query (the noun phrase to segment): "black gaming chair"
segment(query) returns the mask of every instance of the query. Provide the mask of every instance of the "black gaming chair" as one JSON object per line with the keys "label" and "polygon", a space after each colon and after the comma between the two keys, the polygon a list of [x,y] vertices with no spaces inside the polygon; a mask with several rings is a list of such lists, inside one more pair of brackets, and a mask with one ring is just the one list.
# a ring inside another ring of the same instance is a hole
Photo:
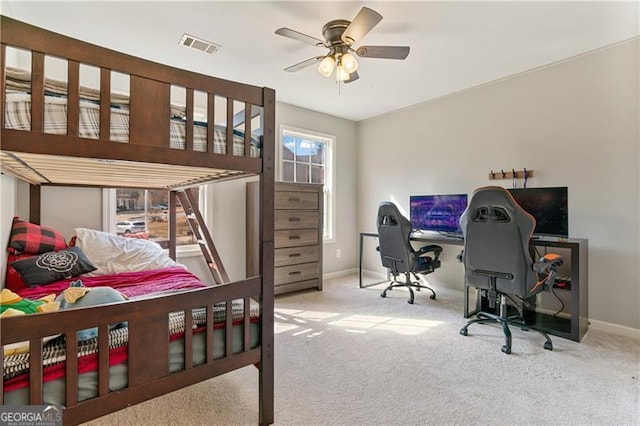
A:
{"label": "black gaming chair", "polygon": [[[467,329],[471,324],[497,322],[502,325],[506,344],[501,348],[504,353],[511,354],[511,335],[509,324],[515,325],[524,330],[533,329],[547,338],[543,348],[550,350],[554,349],[548,335],[525,323],[524,316],[524,305],[527,299],[548,288],[553,282],[557,267],[562,264],[562,258],[555,254],[545,254],[538,263],[534,263],[529,249],[529,244],[535,225],[535,219],[518,205],[506,189],[496,186],[488,186],[477,189],[472,195],[468,205],[460,220],[465,242],[461,259],[464,263],[466,287],[475,287],[488,303],[489,312],[481,311],[481,297],[477,297],[477,308],[476,319],[471,320],[459,331],[463,336],[469,335]],[[508,316],[507,311],[515,309],[519,313],[515,316]],[[495,313],[496,303],[499,303],[499,312]],[[513,303],[508,306],[508,299]]]}
{"label": "black gaming chair", "polygon": [[[420,283],[416,273],[427,274],[432,272],[441,265],[439,258],[442,248],[436,245],[426,245],[415,251],[410,242],[410,237],[412,226],[409,220],[401,214],[396,205],[390,202],[384,202],[379,205],[377,217],[377,228],[379,236],[379,245],[378,249],[384,267],[388,268],[393,277],[389,286],[382,292],[381,297],[386,297],[388,291],[395,287],[408,287],[410,294],[409,304],[414,303],[414,287],[418,292],[422,289],[427,289],[431,291],[431,300],[436,298],[434,290]],[[404,281],[398,281],[397,277],[402,272],[405,276]],[[412,273],[416,281],[411,280]],[[427,255],[431,253],[433,257]]]}

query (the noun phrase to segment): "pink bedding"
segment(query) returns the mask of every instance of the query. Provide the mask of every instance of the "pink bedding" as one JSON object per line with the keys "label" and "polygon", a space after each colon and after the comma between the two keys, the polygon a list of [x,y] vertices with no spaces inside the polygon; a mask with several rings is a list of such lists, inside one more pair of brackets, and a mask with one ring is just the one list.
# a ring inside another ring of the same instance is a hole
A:
{"label": "pink bedding", "polygon": [[[59,294],[67,288],[71,282],[80,279],[86,287],[109,286],[121,292],[130,298],[141,298],[147,296],[172,293],[208,286],[197,277],[180,266],[161,269],[136,272],[129,272],[93,277],[77,277],[31,288],[25,288],[18,293],[25,298],[35,299],[52,293]],[[63,377],[65,373],[65,362],[47,363],[45,362],[45,366],[43,370],[45,382]],[[98,361],[96,351],[78,358],[79,373],[97,370]],[[28,373],[24,372],[4,381],[4,392],[28,386],[29,380]],[[110,347],[109,364],[113,365],[125,362],[128,356],[126,342],[116,347]],[[184,333],[180,332],[170,335],[171,340],[181,338]],[[4,358],[5,364],[4,374],[8,373],[7,364],[8,358]],[[194,332],[201,332],[204,327],[200,326]],[[234,320],[234,324],[242,322],[242,318]],[[223,327],[225,323],[219,323],[216,328]],[[8,359],[17,359],[15,355]]]}
{"label": "pink bedding", "polygon": [[21,290],[18,294],[24,298],[35,299],[53,293],[57,295],[69,287],[70,283],[77,280],[81,280],[85,287],[110,286],[130,298],[138,298],[146,296],[206,287],[207,285],[192,273],[181,267],[171,267],[162,269],[133,272],[126,272],[117,274],[92,277],[85,277],[79,276],[74,278],[57,281],[49,284]]}

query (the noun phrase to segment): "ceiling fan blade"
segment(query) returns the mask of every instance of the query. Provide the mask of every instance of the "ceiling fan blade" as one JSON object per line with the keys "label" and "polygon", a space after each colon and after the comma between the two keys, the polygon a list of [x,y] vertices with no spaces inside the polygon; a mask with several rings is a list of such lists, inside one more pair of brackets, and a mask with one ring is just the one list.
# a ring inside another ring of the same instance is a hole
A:
{"label": "ceiling fan blade", "polygon": [[357,42],[376,26],[383,18],[378,12],[366,7],[362,7],[362,8],[343,33],[341,37],[343,42],[350,46]]}
{"label": "ceiling fan blade", "polygon": [[321,61],[324,57],[325,56],[317,56],[319,57],[314,57],[288,67],[284,69],[284,71],[291,72],[295,72],[312,65]]}
{"label": "ceiling fan blade", "polygon": [[400,60],[405,59],[408,55],[410,51],[410,47],[406,46],[361,46],[356,50],[356,54],[361,57],[377,58],[390,59],[396,59]]}
{"label": "ceiling fan blade", "polygon": [[288,28],[280,28],[274,32],[279,35],[299,41],[308,44],[321,47],[324,46],[324,41],[308,35],[299,32]]}
{"label": "ceiling fan blade", "polygon": [[354,71],[354,72],[350,74],[348,79],[344,81],[345,84],[350,83],[359,79],[359,75],[358,75],[357,71]]}

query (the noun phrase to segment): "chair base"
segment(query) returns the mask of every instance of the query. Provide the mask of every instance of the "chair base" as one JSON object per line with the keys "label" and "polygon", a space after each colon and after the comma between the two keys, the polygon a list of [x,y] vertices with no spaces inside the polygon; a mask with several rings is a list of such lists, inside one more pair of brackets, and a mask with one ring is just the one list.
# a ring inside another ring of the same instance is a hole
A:
{"label": "chair base", "polygon": [[[413,288],[420,292],[422,288],[431,291],[430,299],[436,299],[436,295],[435,291],[431,288],[427,286],[420,283],[419,281],[412,281],[410,275],[413,273],[408,272],[404,273],[406,278],[405,282],[401,282],[396,279],[397,275],[394,275],[394,279],[392,280],[390,285],[381,293],[381,297],[385,298],[388,291],[396,287],[407,287],[410,293],[410,297],[408,301],[409,304],[413,304],[415,299]],[[416,280],[420,280],[417,275],[413,274]]]}
{"label": "chair base", "polygon": [[531,326],[525,323],[523,319],[519,317],[510,317],[506,318],[502,316],[497,315],[481,311],[476,314],[477,318],[468,321],[464,327],[459,330],[460,334],[464,336],[468,336],[468,327],[472,324],[479,323],[479,324],[496,322],[502,325],[503,330],[505,337],[505,345],[503,345],[501,349],[504,353],[509,354],[511,353],[512,337],[509,324],[519,327],[523,331],[533,330],[545,337],[544,349],[549,350],[553,350],[553,345],[551,340],[546,333]]}

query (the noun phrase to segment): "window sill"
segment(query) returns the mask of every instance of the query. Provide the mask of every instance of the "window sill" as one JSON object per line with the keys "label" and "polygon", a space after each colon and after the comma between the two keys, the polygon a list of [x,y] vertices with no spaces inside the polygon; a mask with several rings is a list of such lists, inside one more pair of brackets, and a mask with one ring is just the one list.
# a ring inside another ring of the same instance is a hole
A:
{"label": "window sill", "polygon": [[176,256],[178,259],[183,258],[188,258],[202,256],[202,252],[200,248],[197,244],[192,244],[190,245],[180,246],[176,248]]}

